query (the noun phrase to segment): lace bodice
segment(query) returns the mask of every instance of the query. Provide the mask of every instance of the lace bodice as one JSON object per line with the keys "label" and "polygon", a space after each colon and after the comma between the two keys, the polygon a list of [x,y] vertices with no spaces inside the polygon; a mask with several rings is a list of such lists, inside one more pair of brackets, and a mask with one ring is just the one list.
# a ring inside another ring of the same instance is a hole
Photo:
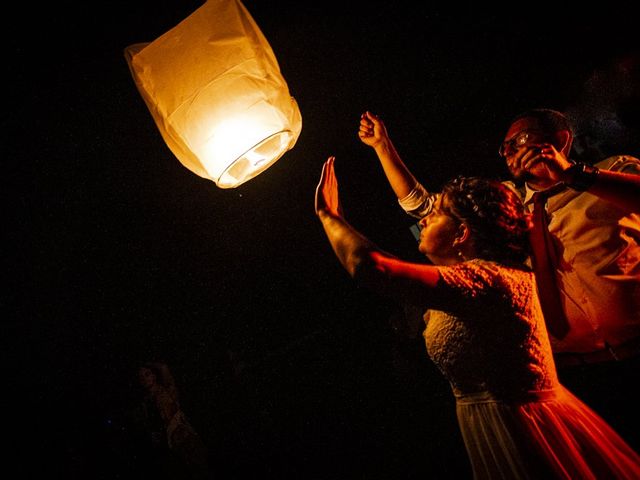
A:
{"label": "lace bodice", "polygon": [[460,394],[488,391],[498,398],[516,398],[528,391],[552,388],[558,382],[550,346],[536,292],[533,273],[523,268],[506,267],[493,262],[474,260],[455,265],[438,267],[442,278],[437,288],[438,309],[428,309],[424,316],[426,324],[424,335],[429,356],[448,379],[455,393]]}

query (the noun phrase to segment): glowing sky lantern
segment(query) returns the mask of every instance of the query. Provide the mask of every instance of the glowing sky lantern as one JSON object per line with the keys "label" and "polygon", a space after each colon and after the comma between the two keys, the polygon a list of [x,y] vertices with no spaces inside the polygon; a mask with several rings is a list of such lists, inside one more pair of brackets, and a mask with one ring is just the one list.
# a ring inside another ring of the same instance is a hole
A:
{"label": "glowing sky lantern", "polygon": [[236,187],[264,171],[295,145],[301,130],[301,115],[296,101],[290,94],[271,47],[244,5],[238,0],[210,0],[176,26],[150,43],[138,43],[125,48],[125,55],[135,82],[168,146],[183,165],[199,176],[213,180],[221,188]]}

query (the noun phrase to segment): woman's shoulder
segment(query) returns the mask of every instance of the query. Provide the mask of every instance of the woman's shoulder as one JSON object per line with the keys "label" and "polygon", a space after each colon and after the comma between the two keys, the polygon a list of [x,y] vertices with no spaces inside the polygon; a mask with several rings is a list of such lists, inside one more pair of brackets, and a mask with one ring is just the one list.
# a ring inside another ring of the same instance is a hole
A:
{"label": "woman's shoulder", "polygon": [[439,267],[440,274],[444,282],[450,285],[454,284],[478,289],[482,287],[495,287],[516,282],[529,282],[533,278],[533,274],[530,268],[523,264],[505,264],[494,261],[477,258],[446,267]]}
{"label": "woman's shoulder", "polygon": [[532,272],[531,268],[523,263],[507,263],[491,260],[479,258],[474,258],[454,265],[453,267],[457,267],[465,270],[474,271],[502,272],[509,271],[528,273]]}
{"label": "woman's shoulder", "polygon": [[531,268],[525,264],[521,263],[507,263],[481,259],[475,259],[467,262],[470,266],[471,269],[476,269],[480,271],[484,271],[496,277],[520,277],[525,278],[529,277],[533,278],[533,272]]}

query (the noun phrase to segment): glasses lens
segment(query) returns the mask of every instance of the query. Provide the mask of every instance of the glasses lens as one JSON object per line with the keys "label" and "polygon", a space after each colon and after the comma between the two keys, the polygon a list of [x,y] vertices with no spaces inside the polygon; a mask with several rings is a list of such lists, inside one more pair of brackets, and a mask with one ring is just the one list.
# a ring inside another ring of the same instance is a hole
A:
{"label": "glasses lens", "polygon": [[506,153],[507,148],[511,146],[511,142],[509,141],[505,142],[503,142],[500,146],[498,152],[501,157],[503,157],[507,154]]}
{"label": "glasses lens", "polygon": [[522,146],[526,144],[529,138],[529,133],[523,132],[514,139],[515,145],[518,147]]}
{"label": "glasses lens", "polygon": [[507,148],[518,148],[525,145],[529,139],[530,136],[528,132],[522,132],[509,140],[504,142],[500,145],[498,153],[502,157],[504,157]]}

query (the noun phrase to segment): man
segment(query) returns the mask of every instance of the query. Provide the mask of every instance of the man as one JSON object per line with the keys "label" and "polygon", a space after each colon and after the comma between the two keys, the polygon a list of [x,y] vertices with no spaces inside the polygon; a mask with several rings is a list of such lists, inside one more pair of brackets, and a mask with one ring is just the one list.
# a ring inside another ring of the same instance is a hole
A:
{"label": "man", "polygon": [[594,166],[569,161],[573,138],[572,126],[564,115],[554,110],[538,109],[520,114],[512,121],[499,150],[516,182],[523,182],[523,201],[531,209],[534,192],[554,189],[546,202],[546,210],[555,258],[555,278],[568,328],[561,336],[549,328],[558,366],[626,359],[640,352],[640,160],[627,156],[614,156],[601,161]]}

